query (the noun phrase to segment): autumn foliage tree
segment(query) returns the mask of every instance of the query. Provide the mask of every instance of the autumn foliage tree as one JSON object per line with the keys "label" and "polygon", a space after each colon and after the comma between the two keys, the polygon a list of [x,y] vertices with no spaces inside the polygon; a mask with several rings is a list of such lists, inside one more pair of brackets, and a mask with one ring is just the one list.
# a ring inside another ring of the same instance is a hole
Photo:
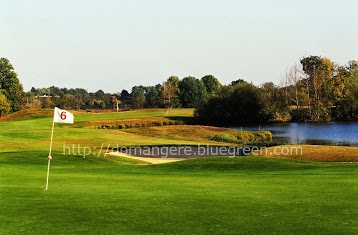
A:
{"label": "autumn foliage tree", "polygon": [[18,111],[24,107],[26,96],[23,90],[23,88],[12,65],[11,64],[8,59],[4,58],[0,58],[0,92],[5,95],[6,98],[10,105],[10,108],[9,112],[13,112]]}
{"label": "autumn foliage tree", "polygon": [[10,106],[10,102],[9,102],[4,94],[0,94],[0,117],[4,116],[5,115],[9,112],[11,108]]}
{"label": "autumn foliage tree", "polygon": [[163,97],[163,100],[165,107],[170,108],[174,107],[178,107],[180,106],[179,93],[180,90],[179,89],[180,79],[176,76],[170,76],[163,84],[162,89],[163,89],[162,93]]}

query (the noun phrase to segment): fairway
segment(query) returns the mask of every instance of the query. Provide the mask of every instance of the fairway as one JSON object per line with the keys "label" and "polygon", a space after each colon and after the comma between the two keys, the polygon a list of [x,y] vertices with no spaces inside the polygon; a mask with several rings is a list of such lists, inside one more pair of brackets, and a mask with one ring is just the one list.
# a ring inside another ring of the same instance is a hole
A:
{"label": "fairway", "polygon": [[[44,190],[46,177],[48,148],[52,117],[39,117],[27,119],[15,120],[0,123],[0,234],[358,234],[358,163],[325,163],[258,157],[227,157],[194,159],[164,164],[152,165],[117,157],[105,157],[97,151],[103,144],[144,145],[169,144],[197,144],[201,141],[177,139],[172,136],[141,136],[138,131],[132,133],[127,131],[94,129],[67,125],[56,125],[55,130],[53,158],[51,164],[50,183],[48,192]],[[115,114],[81,114],[74,117],[81,122],[102,119],[135,118],[136,112]],[[85,157],[78,154],[63,155],[63,144],[80,144],[93,148],[93,154]],[[165,117],[165,111],[157,110],[149,114],[142,111],[138,112],[143,117]],[[188,110],[175,110],[177,116],[188,116]]]}

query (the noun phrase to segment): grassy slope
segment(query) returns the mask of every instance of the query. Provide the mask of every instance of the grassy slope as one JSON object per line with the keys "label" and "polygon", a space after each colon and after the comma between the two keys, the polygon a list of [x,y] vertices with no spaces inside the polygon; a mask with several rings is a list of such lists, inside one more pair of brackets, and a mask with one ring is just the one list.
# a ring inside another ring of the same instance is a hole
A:
{"label": "grassy slope", "polygon": [[127,129],[123,132],[130,133],[139,134],[144,136],[153,137],[157,137],[175,139],[187,140],[194,141],[198,141],[204,143],[220,145],[230,145],[230,143],[210,141],[210,137],[221,134],[228,133],[237,133],[237,130],[228,130],[224,128],[213,127],[192,125],[185,125],[183,126],[163,126],[159,127],[137,128]]}
{"label": "grassy slope", "polygon": [[[141,144],[193,144],[197,142],[161,137],[144,137],[136,133],[129,133],[117,130],[99,130],[73,127],[69,125],[56,125],[54,151],[51,172],[49,191],[44,191],[47,163],[46,159],[51,125],[51,117],[40,118],[0,123],[0,234],[76,234],[80,233],[87,234],[173,234],[213,233],[220,234],[256,233],[305,234],[358,234],[358,204],[358,164],[316,163],[300,162],[291,160],[248,157],[242,158],[217,158],[199,159],[169,164],[140,166],[132,161],[114,158],[62,156],[62,143],[79,143],[90,146],[100,147],[102,143]],[[109,119],[114,117],[131,118],[137,115],[147,116],[164,115],[140,111],[139,113],[103,114],[76,114],[76,121],[86,121],[100,118]],[[176,111],[178,116],[183,115],[181,111]]]}
{"label": "grassy slope", "polygon": [[122,112],[117,113],[113,112],[107,113],[93,113],[73,112],[76,116],[76,122],[80,122],[96,120],[103,120],[120,119],[118,118],[125,119],[135,118],[156,117],[167,117],[165,116],[174,117],[185,117],[192,116],[194,111],[193,109],[174,109],[167,112],[167,110],[165,109],[144,109],[142,110],[138,110]]}
{"label": "grassy slope", "polygon": [[261,155],[266,156],[278,158],[290,158],[300,160],[310,161],[333,162],[358,162],[358,147],[333,146],[306,145],[285,145],[272,147],[266,149],[260,153],[258,151],[257,155]]}
{"label": "grassy slope", "polygon": [[[146,111],[142,110],[116,113],[103,113],[105,114],[92,113],[88,114],[84,113],[75,113],[75,125],[55,124],[54,143],[54,149],[60,150],[63,149],[63,145],[81,144],[81,146],[86,146],[98,152],[102,145],[105,147],[109,146],[112,147],[119,145],[136,145],[171,144],[198,144],[198,141],[187,141],[178,139],[164,138],[149,138],[136,134],[128,133],[118,130],[100,130],[88,128],[78,128],[80,124],[87,121],[125,118],[142,117],[160,117],[165,116],[165,110],[152,110]],[[0,151],[38,150],[46,150],[49,146],[49,140],[51,133],[52,117],[41,117],[33,119],[17,120],[7,122],[0,122]],[[185,116],[192,115],[193,109],[180,109],[178,110],[172,110],[168,115],[177,116]]]}

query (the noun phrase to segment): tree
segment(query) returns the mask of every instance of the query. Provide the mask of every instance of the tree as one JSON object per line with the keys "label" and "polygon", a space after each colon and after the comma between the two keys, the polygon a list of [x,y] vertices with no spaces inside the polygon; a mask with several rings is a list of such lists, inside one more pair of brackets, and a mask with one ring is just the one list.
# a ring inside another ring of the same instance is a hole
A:
{"label": "tree", "polygon": [[166,82],[164,82],[162,88],[162,92],[163,100],[165,107],[169,108],[176,107],[180,107],[179,92],[179,86],[180,82],[179,78],[175,76],[172,76],[168,78]]}
{"label": "tree", "polygon": [[145,106],[147,108],[152,108],[161,107],[163,106],[163,102],[161,96],[162,86],[159,84],[155,85],[157,86],[150,86],[144,87],[145,91],[145,97],[146,101]]}
{"label": "tree", "polygon": [[234,86],[223,87],[223,88],[218,96],[211,97],[208,101],[196,110],[195,114],[197,118],[201,121],[206,124],[225,125],[238,125],[250,123],[258,123],[260,119],[261,107],[260,99],[258,93],[258,89],[254,85],[247,83],[239,83]]}
{"label": "tree", "polygon": [[38,91],[37,90],[35,87],[32,87],[30,91],[31,92],[35,94],[37,94]]}
{"label": "tree", "polygon": [[[307,87],[308,93],[312,101],[313,106],[310,112],[311,114],[311,120],[318,121],[322,119],[326,119],[329,114],[326,107],[328,106],[326,94],[328,93],[326,83],[332,78],[334,69],[333,68],[333,63],[327,58],[322,58],[318,56],[312,56],[301,59],[301,62],[303,69],[307,76]],[[311,91],[313,91],[311,96]]]}
{"label": "tree", "polygon": [[85,101],[89,99],[89,95],[85,89],[80,89],[76,88],[76,95],[75,93],[74,97],[75,95],[76,105],[77,110],[81,109],[85,104],[86,103]]}
{"label": "tree", "polygon": [[101,90],[96,91],[95,94],[95,98],[100,100],[104,100],[105,99],[105,95],[104,91],[100,89]]}
{"label": "tree", "polygon": [[63,93],[60,88],[53,86],[52,86],[47,89],[49,89],[49,93],[48,95],[55,97],[55,96],[59,96],[63,95]]}
{"label": "tree", "polygon": [[42,108],[53,108],[54,104],[51,99],[50,97],[45,97],[42,103]]}
{"label": "tree", "polygon": [[190,108],[198,108],[204,104],[206,102],[207,98],[207,94],[205,86],[202,81],[193,77],[186,77],[180,82],[179,86],[180,92],[180,99],[183,106],[183,107]]}
{"label": "tree", "polygon": [[305,93],[304,93],[303,89],[304,89],[302,81],[304,80],[304,73],[301,65],[296,64],[291,67],[289,71],[287,71],[284,77],[285,81],[285,97],[287,102],[287,106],[290,106],[291,104],[295,105],[296,109],[296,121],[300,121],[301,120],[300,113],[300,109],[304,100]]}
{"label": "tree", "polygon": [[118,99],[119,95],[120,94],[115,94],[117,95],[113,95],[112,98],[111,102],[113,106],[113,109],[116,109],[117,113],[119,110],[119,106],[121,103],[122,102]]}
{"label": "tree", "polygon": [[346,67],[347,73],[344,78],[344,87],[342,93],[342,98],[335,103],[336,108],[336,112],[337,118],[344,120],[346,120],[353,119],[358,117],[358,62],[356,61],[350,61]]}
{"label": "tree", "polygon": [[239,83],[234,87],[234,91],[230,97],[229,101],[231,105],[230,113],[231,113],[230,117],[230,121],[240,124],[245,123],[258,123],[260,120],[260,112],[262,108],[261,106],[260,99],[258,93],[258,89],[254,85],[246,83]]}
{"label": "tree", "polygon": [[11,109],[10,102],[9,102],[4,94],[0,94],[0,117],[4,116],[4,115],[8,114],[8,113]]}
{"label": "tree", "polygon": [[16,73],[15,72],[13,67],[10,63],[8,59],[4,58],[0,58],[0,88],[10,104],[10,112],[13,112],[18,111],[23,108],[26,102],[26,96],[21,85]]}
{"label": "tree", "polygon": [[100,108],[103,109],[107,108],[106,107],[105,101],[104,103],[103,100],[100,104]]}
{"label": "tree", "polygon": [[346,67],[337,65],[336,66],[334,74],[331,79],[328,80],[324,85],[324,89],[326,93],[325,95],[327,100],[327,104],[331,106],[336,102],[340,101],[343,97],[343,93],[345,86],[346,81],[349,76],[349,73]]}
{"label": "tree", "polygon": [[68,94],[69,92],[70,91],[66,88],[61,88],[61,92],[64,94]]}
{"label": "tree", "polygon": [[71,109],[76,107],[77,103],[75,96],[70,94],[65,94],[65,95],[61,97],[57,105],[61,107],[62,108],[67,109]]}
{"label": "tree", "polygon": [[131,96],[129,92],[127,90],[123,89],[121,92],[120,96],[120,100],[123,107],[125,107],[131,104]]}
{"label": "tree", "polygon": [[261,108],[260,113],[260,120],[264,122],[285,122],[290,121],[291,117],[288,108],[286,104],[286,99],[284,89],[281,88],[275,85],[271,82],[267,82],[260,87],[258,91],[258,95],[260,99],[260,104]]}
{"label": "tree", "polygon": [[242,79],[237,79],[239,80],[232,81],[230,85],[233,86],[237,85],[238,84],[245,83],[249,83],[247,82],[246,81]]}
{"label": "tree", "polygon": [[132,89],[131,98],[132,96],[131,104],[134,109],[137,109],[144,108],[145,102],[146,104],[145,90],[143,86],[134,86]]}
{"label": "tree", "polygon": [[205,86],[207,92],[209,96],[212,96],[219,92],[220,89],[222,85],[221,84],[217,78],[212,75],[205,75],[201,80]]}

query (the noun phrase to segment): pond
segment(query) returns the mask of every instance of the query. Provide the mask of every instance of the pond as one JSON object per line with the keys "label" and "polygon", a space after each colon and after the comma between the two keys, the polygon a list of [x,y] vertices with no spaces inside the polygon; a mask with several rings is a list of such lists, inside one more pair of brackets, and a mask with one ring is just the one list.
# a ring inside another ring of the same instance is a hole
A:
{"label": "pond", "polygon": [[[272,132],[275,141],[282,143],[293,144],[312,144],[335,145],[358,146],[358,122],[327,122],[323,123],[284,123],[266,124],[260,126],[261,130],[268,130]],[[248,126],[246,127],[242,127],[243,130],[258,130],[258,126]],[[241,127],[236,129],[241,129]]]}

